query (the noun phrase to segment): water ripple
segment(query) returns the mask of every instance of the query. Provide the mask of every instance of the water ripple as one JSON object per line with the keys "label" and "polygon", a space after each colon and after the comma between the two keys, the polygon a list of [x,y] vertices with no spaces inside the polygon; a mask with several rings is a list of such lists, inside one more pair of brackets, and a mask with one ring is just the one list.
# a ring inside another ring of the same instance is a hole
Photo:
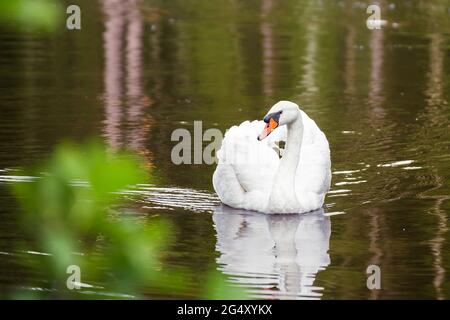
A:
{"label": "water ripple", "polygon": [[145,184],[141,184],[132,190],[126,190],[120,193],[139,197],[135,200],[144,204],[144,208],[153,209],[166,209],[170,210],[179,209],[183,209],[195,212],[213,212],[215,208],[220,202],[216,195],[209,192],[186,188],[170,187],[156,187],[153,185]]}

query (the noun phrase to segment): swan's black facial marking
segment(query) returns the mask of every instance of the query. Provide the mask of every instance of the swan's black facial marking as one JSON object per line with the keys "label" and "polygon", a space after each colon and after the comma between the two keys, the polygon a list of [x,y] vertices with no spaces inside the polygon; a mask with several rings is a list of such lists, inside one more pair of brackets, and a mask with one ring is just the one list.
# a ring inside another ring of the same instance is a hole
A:
{"label": "swan's black facial marking", "polygon": [[277,111],[279,112],[271,113],[269,114],[264,117],[264,119],[263,119],[265,123],[269,123],[270,119],[272,119],[276,121],[278,123],[279,123],[279,119],[281,114],[282,114],[282,111]]}
{"label": "swan's black facial marking", "polygon": [[258,142],[259,141],[267,137],[272,131],[278,127],[279,123],[279,119],[282,112],[283,111],[278,111],[280,112],[271,113],[267,115],[264,119],[264,122],[267,123],[263,130],[263,131],[257,138]]}

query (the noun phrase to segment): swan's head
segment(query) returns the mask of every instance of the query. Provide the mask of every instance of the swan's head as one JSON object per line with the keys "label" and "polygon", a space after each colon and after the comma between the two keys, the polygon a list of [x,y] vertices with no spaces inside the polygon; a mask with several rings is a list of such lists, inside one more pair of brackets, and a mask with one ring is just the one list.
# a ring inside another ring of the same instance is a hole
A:
{"label": "swan's head", "polygon": [[292,102],[288,101],[280,101],[273,105],[267,114],[264,118],[264,121],[266,124],[262,133],[258,136],[258,140],[261,140],[265,138],[275,129],[280,126],[288,124],[296,121],[299,115],[299,109],[298,105]]}

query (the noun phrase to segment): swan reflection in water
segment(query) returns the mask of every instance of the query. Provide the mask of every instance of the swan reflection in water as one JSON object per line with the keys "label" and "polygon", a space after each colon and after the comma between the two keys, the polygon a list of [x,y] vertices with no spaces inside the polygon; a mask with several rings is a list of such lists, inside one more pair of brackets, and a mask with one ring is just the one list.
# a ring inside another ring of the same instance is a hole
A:
{"label": "swan reflection in water", "polygon": [[220,271],[230,276],[231,281],[249,289],[250,295],[258,298],[277,299],[321,299],[323,288],[313,285],[318,272],[324,270],[330,263],[330,258],[328,253],[331,230],[330,218],[324,214],[323,208],[306,214],[264,214],[234,209],[221,204],[214,211],[213,218],[214,226],[217,233],[216,250],[221,254],[217,259]]}

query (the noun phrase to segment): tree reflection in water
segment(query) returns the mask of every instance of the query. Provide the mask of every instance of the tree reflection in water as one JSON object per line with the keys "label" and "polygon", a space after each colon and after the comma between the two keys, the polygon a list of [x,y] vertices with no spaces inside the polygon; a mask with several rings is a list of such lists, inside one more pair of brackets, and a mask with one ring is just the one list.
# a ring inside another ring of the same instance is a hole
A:
{"label": "tree reflection in water", "polygon": [[103,36],[105,60],[104,77],[105,125],[104,131],[107,142],[112,148],[128,147],[148,156],[148,151],[145,147],[145,140],[152,121],[145,112],[151,101],[144,93],[142,76],[143,68],[142,54],[144,25],[140,9],[141,0],[101,0],[102,10],[105,16],[105,31]]}

